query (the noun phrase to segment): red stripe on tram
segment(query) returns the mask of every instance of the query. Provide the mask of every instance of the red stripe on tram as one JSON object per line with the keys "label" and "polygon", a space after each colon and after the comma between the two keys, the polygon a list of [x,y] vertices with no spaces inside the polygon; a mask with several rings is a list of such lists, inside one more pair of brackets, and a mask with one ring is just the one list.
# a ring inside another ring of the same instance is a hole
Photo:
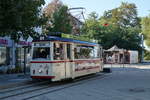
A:
{"label": "red stripe on tram", "polygon": [[96,66],[94,67],[84,68],[86,67],[79,69],[75,69],[75,71],[81,71],[85,70],[92,69],[100,68],[100,66]]}
{"label": "red stripe on tram", "polygon": [[88,60],[74,60],[74,62],[80,63],[87,62],[91,63],[95,62],[99,62],[100,60],[101,59],[96,60],[98,59],[94,60],[90,60],[92,59]]}
{"label": "red stripe on tram", "polygon": [[60,63],[69,62],[71,61],[32,61],[29,63]]}

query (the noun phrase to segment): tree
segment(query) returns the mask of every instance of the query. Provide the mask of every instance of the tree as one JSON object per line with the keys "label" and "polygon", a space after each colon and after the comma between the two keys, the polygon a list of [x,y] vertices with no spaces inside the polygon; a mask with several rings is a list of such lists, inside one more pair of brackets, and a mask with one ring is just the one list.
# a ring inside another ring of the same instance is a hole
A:
{"label": "tree", "polygon": [[17,41],[18,41],[20,37],[24,37],[26,39],[29,37],[27,36],[31,36],[33,37],[37,35],[35,31],[35,27],[41,26],[44,22],[44,15],[41,14],[41,6],[45,3],[44,0],[0,0],[0,36],[9,36],[13,39]]}
{"label": "tree", "polygon": [[98,15],[96,12],[93,12],[89,14],[88,19],[84,22],[86,22],[82,27],[81,32],[82,30],[82,35],[83,35],[89,38],[93,38],[94,36],[92,35],[97,34],[99,28]]}
{"label": "tree", "polygon": [[47,22],[51,24],[48,26],[46,26],[46,30],[49,32],[47,33],[52,32],[60,32],[68,34],[71,34],[72,30],[72,25],[70,23],[71,19],[70,21],[70,14],[68,12],[68,7],[63,5],[62,7],[58,8],[59,9],[54,12],[52,17],[51,17],[49,22]]}
{"label": "tree", "polygon": [[48,18],[49,16],[49,20],[53,15],[53,13],[61,7],[63,6],[63,3],[59,0],[54,0],[46,6],[43,10],[43,12]]}
{"label": "tree", "polygon": [[[83,28],[83,33],[85,33],[88,37],[96,39],[102,45],[104,49],[107,49],[113,46],[113,45],[117,45],[120,48],[128,49],[133,50],[141,50],[140,43],[140,36],[139,38],[140,29],[139,18],[135,17],[137,16],[135,6],[134,4],[122,3],[123,4],[119,7],[112,10],[106,11],[103,16],[98,19],[97,17],[93,17],[98,14],[91,13],[87,20],[86,19],[86,24]],[[135,8],[130,11],[132,12],[130,12],[129,8]],[[120,9],[120,11],[117,10]],[[134,24],[137,23],[139,24]]]}
{"label": "tree", "polygon": [[150,51],[146,51],[145,49],[144,53],[145,51],[144,56],[145,61],[146,60],[150,60]]}
{"label": "tree", "polygon": [[[140,39],[139,34],[141,30],[140,29],[140,18],[137,17],[137,12],[136,5],[132,3],[122,2],[121,6],[120,6],[116,8],[111,10],[105,11],[103,16],[100,19],[100,25],[107,23],[108,26],[102,29],[103,30],[105,30],[106,33],[101,33],[104,31],[99,32],[102,34],[105,34],[103,38],[102,39],[106,46],[105,47],[107,48],[111,46],[116,45],[121,48],[136,50],[141,50],[140,43]],[[107,43],[107,40],[111,42]],[[99,35],[95,36],[98,37],[98,36]],[[110,37],[109,38],[109,39],[106,38]]]}
{"label": "tree", "polygon": [[100,20],[104,23],[108,23],[117,25],[121,27],[137,27],[135,26],[140,25],[139,22],[139,20],[137,16],[137,12],[136,5],[132,3],[122,2],[121,6],[120,6],[116,8],[111,10],[105,11],[103,16],[102,16]]}

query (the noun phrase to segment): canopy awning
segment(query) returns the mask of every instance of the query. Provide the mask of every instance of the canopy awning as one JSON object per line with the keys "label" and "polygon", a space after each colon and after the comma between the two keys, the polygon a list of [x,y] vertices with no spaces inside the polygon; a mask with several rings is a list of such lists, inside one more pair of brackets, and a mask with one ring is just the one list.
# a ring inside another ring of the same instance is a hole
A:
{"label": "canopy awning", "polygon": [[125,49],[119,49],[115,44],[114,46],[107,50],[104,51],[116,52],[123,51]]}

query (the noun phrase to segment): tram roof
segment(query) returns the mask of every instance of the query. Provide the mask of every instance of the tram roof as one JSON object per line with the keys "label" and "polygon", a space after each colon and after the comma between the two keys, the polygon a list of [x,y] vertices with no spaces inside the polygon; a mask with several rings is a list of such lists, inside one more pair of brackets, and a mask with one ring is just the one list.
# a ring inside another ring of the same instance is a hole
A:
{"label": "tram roof", "polygon": [[47,36],[49,37],[45,37],[47,38],[43,40],[33,40],[33,42],[46,41],[56,41],[69,42],[77,43],[91,45],[97,45],[97,43],[90,42],[78,40],[67,38],[58,37],[54,36]]}

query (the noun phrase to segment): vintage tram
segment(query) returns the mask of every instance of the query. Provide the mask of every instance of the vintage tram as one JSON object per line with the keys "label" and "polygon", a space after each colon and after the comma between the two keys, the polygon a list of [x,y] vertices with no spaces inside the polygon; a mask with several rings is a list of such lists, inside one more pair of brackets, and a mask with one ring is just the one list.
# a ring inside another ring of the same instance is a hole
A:
{"label": "vintage tram", "polygon": [[32,59],[30,63],[31,64],[30,69],[31,78],[34,79],[51,79],[51,81],[58,81],[66,79],[73,79],[77,77],[90,74],[99,72],[103,70],[102,48],[99,44],[91,42],[83,41],[71,38],[60,37],[54,36],[46,36],[48,37],[43,37],[39,39],[35,40],[33,40],[32,45]]}

